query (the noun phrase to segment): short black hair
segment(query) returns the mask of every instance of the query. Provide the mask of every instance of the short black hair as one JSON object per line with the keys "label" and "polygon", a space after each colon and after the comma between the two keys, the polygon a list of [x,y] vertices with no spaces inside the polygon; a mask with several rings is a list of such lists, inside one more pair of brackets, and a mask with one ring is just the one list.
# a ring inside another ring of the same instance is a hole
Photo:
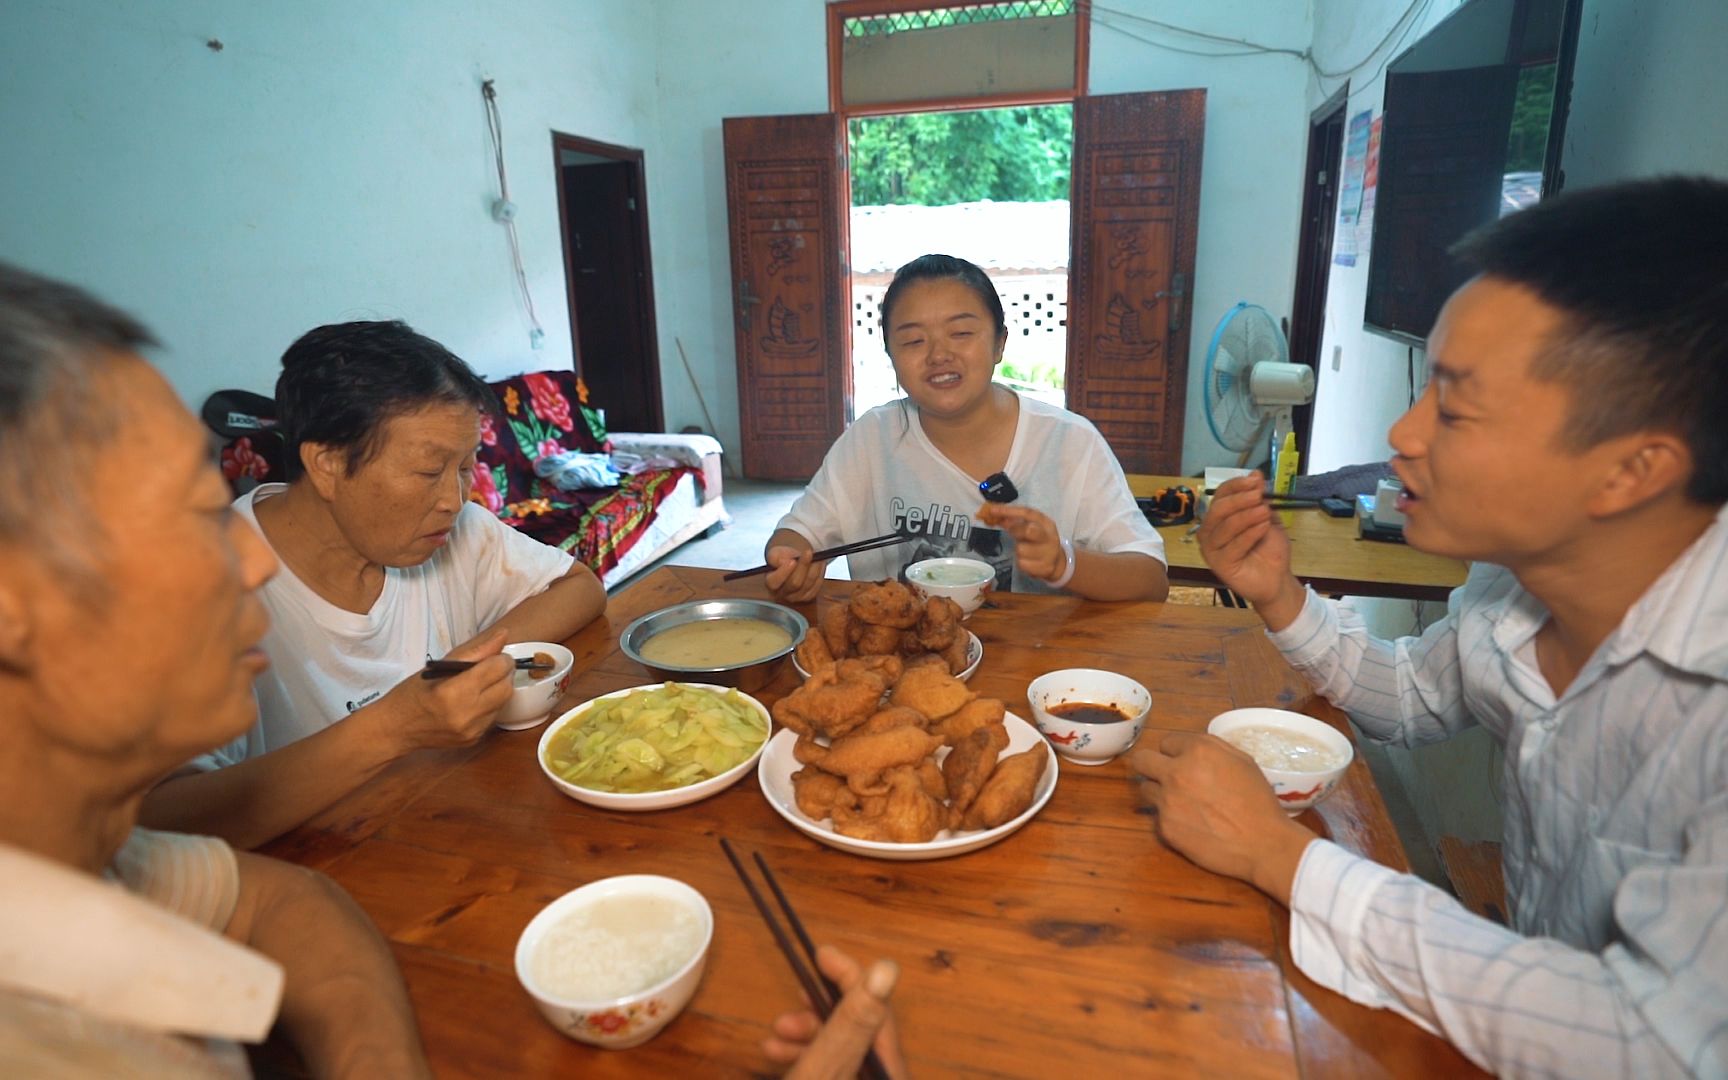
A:
{"label": "short black hair", "polygon": [[113,435],[119,402],[90,390],[95,376],[116,358],[157,344],[141,322],[79,289],[0,262],[0,540],[35,542],[46,552],[70,561],[93,521],[83,502],[83,476],[96,468],[96,457]]}
{"label": "short black hair", "polygon": [[497,399],[467,364],[443,346],[398,320],[351,322],[321,326],[304,334],[285,351],[276,391],[279,425],[287,448],[287,475],[291,482],[303,474],[300,447],[309,442],[346,450],[346,469],[350,474],[377,453],[383,426],[394,417],[435,404],[470,405],[483,412],[495,412]]}
{"label": "short black hair", "polygon": [[1001,341],[1007,334],[1004,308],[994,285],[982,269],[965,259],[943,254],[925,254],[899,267],[883,296],[880,306],[880,324],[884,348],[891,355],[890,319],[893,307],[906,288],[918,282],[932,280],[956,280],[972,289],[990,312],[993,319],[996,340]]}
{"label": "short black hair", "polygon": [[1563,438],[1578,450],[1619,435],[1642,430],[1667,430],[1686,440],[1695,462],[1686,495],[1702,504],[1728,503],[1728,220],[1728,182],[1700,177],[1664,177],[1567,192],[1471,233],[1451,249],[1468,270],[1527,288],[1562,314],[1562,325],[1532,369],[1536,377],[1566,384],[1574,398]]}

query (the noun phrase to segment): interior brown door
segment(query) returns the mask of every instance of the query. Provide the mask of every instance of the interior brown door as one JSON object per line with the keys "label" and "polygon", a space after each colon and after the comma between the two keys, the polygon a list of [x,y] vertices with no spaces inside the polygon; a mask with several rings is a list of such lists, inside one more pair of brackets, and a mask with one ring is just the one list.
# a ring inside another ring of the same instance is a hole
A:
{"label": "interior brown door", "polygon": [[605,409],[608,429],[625,432],[656,432],[663,429],[659,376],[651,312],[644,310],[646,271],[635,225],[639,207],[635,168],[628,162],[564,165],[562,171],[570,303],[578,341],[578,368],[596,404]]}
{"label": "interior brown door", "polygon": [[1075,102],[1067,385],[1068,406],[1096,424],[1128,472],[1178,475],[1181,465],[1204,120],[1205,90],[1085,97]]}
{"label": "interior brown door", "polygon": [[836,114],[725,119],[723,129],[728,204],[743,470],[745,477],[768,479],[807,479],[817,470],[828,448],[844,429],[850,389],[846,313],[847,263],[843,247],[846,182],[843,130]]}

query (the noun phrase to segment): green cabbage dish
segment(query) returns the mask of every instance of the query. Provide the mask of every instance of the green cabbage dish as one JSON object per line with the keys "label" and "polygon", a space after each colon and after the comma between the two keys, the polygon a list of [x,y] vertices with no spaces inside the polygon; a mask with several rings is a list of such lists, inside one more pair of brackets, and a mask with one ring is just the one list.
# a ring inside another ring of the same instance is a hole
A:
{"label": "green cabbage dish", "polygon": [[751,757],[767,738],[767,724],[750,700],[733,690],[718,692],[669,682],[662,686],[596,702],[584,716],[556,732],[546,745],[545,762],[556,775],[572,784],[597,792],[641,794],[680,788],[722,774]]}

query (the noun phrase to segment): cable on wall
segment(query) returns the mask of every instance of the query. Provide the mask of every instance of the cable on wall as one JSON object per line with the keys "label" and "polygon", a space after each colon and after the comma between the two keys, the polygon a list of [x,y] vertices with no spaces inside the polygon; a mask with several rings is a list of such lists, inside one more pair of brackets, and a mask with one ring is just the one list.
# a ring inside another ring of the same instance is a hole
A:
{"label": "cable on wall", "polygon": [[544,340],[544,331],[538,319],[527,280],[515,222],[516,206],[510,199],[507,171],[502,143],[502,126],[494,80],[488,79],[482,82],[481,88],[486,110],[488,127],[494,149],[495,166],[498,176],[500,196],[493,204],[493,215],[506,229],[515,277],[531,325],[530,336],[531,348],[540,349]]}

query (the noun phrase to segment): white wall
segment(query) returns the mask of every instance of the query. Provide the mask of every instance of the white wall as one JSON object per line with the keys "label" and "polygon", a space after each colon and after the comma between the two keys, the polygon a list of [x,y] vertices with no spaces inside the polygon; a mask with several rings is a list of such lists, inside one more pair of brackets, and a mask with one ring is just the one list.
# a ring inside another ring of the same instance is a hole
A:
{"label": "white wall", "polygon": [[[7,0],[0,13],[0,258],[84,285],[144,318],[169,346],[160,361],[180,392],[195,406],[213,388],[241,387],[270,392],[284,346],[313,325],[350,318],[401,317],[440,340],[489,377],[572,363],[550,134],[554,129],[646,149],[656,164],[653,6],[557,0],[252,4],[200,0],[141,5],[120,0]],[[497,189],[478,84],[496,78],[528,279],[546,335],[543,351],[530,351],[526,316],[514,288],[504,231],[488,214]]]}

